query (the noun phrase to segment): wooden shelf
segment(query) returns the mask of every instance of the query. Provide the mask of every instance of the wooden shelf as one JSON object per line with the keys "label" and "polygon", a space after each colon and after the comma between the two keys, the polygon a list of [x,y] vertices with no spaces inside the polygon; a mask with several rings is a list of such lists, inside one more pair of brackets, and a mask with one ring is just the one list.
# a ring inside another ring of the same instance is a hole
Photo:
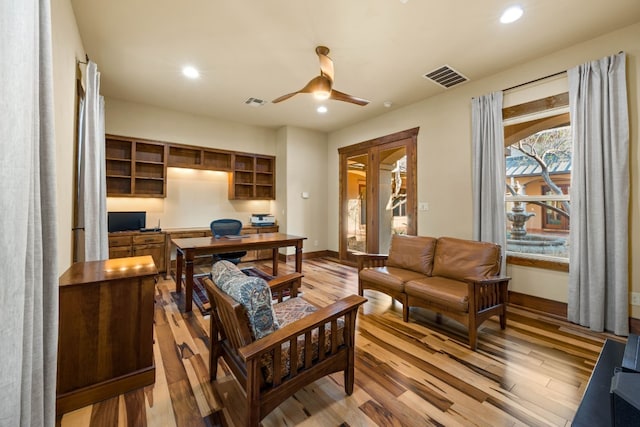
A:
{"label": "wooden shelf", "polygon": [[230,177],[229,194],[229,199],[241,200],[254,199],[263,199],[270,200],[275,199],[275,157],[271,156],[251,155],[244,155],[236,154],[234,158],[234,171]]}
{"label": "wooden shelf", "polygon": [[166,148],[164,143],[110,135],[106,135],[105,147],[106,159],[106,174],[107,196],[112,197],[166,197]]}
{"label": "wooden shelf", "polygon": [[275,157],[271,156],[160,142],[106,134],[106,159],[107,197],[166,197],[166,167],[176,167],[229,172],[229,199],[236,200],[275,200]]}
{"label": "wooden shelf", "polygon": [[200,147],[176,145],[172,144],[169,147],[168,167],[177,167],[209,170],[222,171],[232,171],[232,159],[233,153],[228,151],[222,150],[207,149]]}

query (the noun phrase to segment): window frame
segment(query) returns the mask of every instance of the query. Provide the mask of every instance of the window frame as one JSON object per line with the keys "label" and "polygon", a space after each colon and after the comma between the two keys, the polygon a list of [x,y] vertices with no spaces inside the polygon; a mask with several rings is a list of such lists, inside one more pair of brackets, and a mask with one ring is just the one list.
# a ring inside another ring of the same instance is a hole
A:
{"label": "window frame", "polygon": [[[503,108],[503,124],[505,144],[505,148],[529,135],[520,136],[527,131],[526,127],[513,125],[520,124],[542,122],[546,119],[557,120],[558,125],[563,124],[570,124],[570,118],[568,112],[569,100],[568,91],[560,94],[509,107]],[[536,254],[522,254],[511,252],[505,252],[507,264],[524,266],[564,272],[569,272],[569,259]],[[570,195],[520,195],[516,196],[510,195],[505,195],[505,206],[507,202],[554,201],[570,201]],[[550,128],[548,125],[528,134],[533,134],[541,130]],[[511,133],[509,126],[513,126]]]}

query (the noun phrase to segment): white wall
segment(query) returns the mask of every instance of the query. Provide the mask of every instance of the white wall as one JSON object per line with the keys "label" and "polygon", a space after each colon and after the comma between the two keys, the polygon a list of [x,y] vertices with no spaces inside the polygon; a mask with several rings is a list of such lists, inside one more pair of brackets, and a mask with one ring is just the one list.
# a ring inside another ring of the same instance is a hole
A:
{"label": "white wall", "polygon": [[56,157],[56,177],[58,260],[58,271],[60,275],[72,264],[72,234],[74,179],[74,155],[76,75],[76,59],[84,60],[85,54],[78,30],[74,14],[69,0],[51,0],[51,9],[53,58],[54,106]]}
{"label": "white wall", "polygon": [[[304,252],[312,252],[326,249],[327,245],[326,220],[327,216],[327,179],[326,175],[327,165],[326,145],[327,137],[325,133],[287,126],[286,149],[286,193],[287,233],[304,236],[308,239],[304,243]],[[308,193],[308,198],[301,197],[303,192]],[[288,248],[288,253],[293,253],[293,248]]]}
{"label": "white wall", "polygon": [[[640,23],[538,59],[478,81],[472,81],[421,102],[397,109],[375,119],[360,123],[330,134],[328,148],[328,232],[328,249],[338,251],[338,148],[414,127],[420,127],[418,138],[418,200],[429,203],[429,211],[418,212],[418,233],[422,235],[449,236],[470,238],[472,229],[470,104],[472,97],[507,88],[567,69],[588,61],[623,51],[627,52],[628,87],[630,115],[630,160],[632,184],[631,190],[631,219],[630,230],[631,258],[630,262],[632,290],[640,293],[640,273],[633,267],[640,264],[640,224],[638,172],[638,101],[640,42]],[[510,266],[506,271],[513,279],[510,285],[511,290],[554,300],[566,302],[568,274],[533,268]],[[633,317],[640,317],[640,307],[633,307]]]}

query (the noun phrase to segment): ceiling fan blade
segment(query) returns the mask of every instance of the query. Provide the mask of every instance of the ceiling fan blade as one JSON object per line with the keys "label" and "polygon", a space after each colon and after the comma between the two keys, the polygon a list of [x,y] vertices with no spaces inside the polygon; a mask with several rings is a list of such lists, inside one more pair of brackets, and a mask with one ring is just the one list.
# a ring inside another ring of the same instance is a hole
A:
{"label": "ceiling fan blade", "polygon": [[369,101],[364,99],[358,98],[354,96],[340,92],[335,89],[332,89],[331,93],[329,98],[332,99],[351,103],[363,106],[368,105]]}
{"label": "ceiling fan blade", "polygon": [[278,103],[280,102],[288,99],[301,92],[297,91],[296,92],[290,93],[279,97],[273,100],[272,103]]}
{"label": "ceiling fan blade", "polygon": [[321,73],[327,77],[332,81],[334,80],[334,68],[332,58],[328,57],[329,49],[323,46],[319,46],[316,48],[316,52],[319,58]]}
{"label": "ceiling fan blade", "polygon": [[277,103],[285,100],[290,98],[295,95],[301,93],[314,93],[320,91],[327,93],[331,92],[331,86],[332,82],[326,77],[328,76],[320,75],[314,78],[307,83],[303,88],[295,92],[288,94],[282,96],[272,101],[272,103]]}

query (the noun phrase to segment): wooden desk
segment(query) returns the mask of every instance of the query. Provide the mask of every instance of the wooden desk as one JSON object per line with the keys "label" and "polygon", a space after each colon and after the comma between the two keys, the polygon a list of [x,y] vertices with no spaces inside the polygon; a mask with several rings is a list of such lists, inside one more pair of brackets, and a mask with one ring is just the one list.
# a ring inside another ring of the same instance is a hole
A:
{"label": "wooden desk", "polygon": [[213,237],[205,237],[174,239],[170,240],[176,248],[177,259],[176,274],[176,292],[181,292],[182,286],[182,273],[184,267],[185,277],[185,312],[191,311],[192,307],[193,277],[193,264],[196,256],[233,252],[247,250],[258,250],[271,249],[273,256],[272,265],[274,277],[278,272],[278,249],[282,247],[294,246],[296,250],[295,257],[295,272],[301,272],[302,262],[302,251],[303,241],[307,238],[281,233],[264,233],[250,235],[240,238],[230,238],[222,237],[217,239]]}

